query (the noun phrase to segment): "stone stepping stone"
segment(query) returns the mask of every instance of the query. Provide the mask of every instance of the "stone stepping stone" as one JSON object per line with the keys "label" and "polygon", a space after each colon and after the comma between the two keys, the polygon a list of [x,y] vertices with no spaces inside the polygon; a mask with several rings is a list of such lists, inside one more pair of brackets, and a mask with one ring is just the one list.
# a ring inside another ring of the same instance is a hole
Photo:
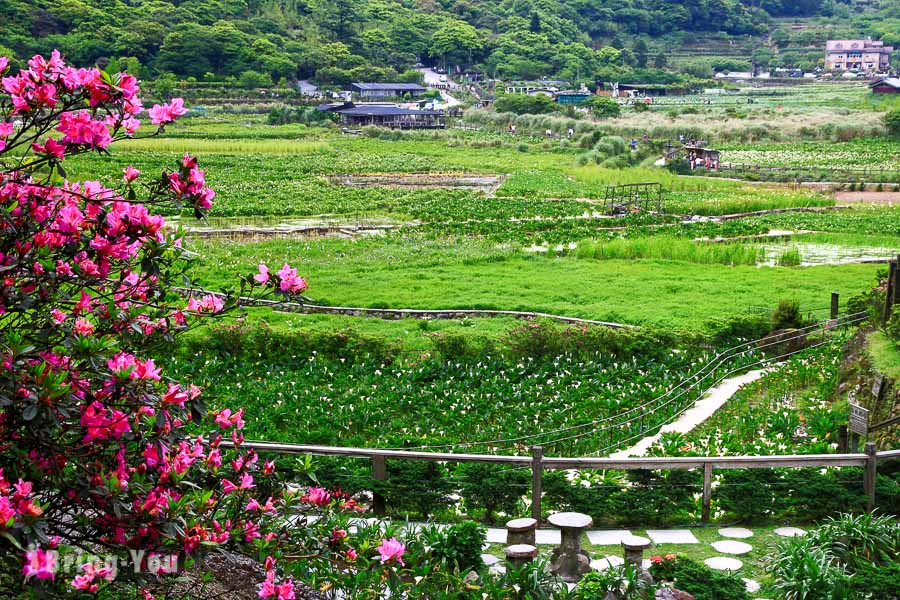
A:
{"label": "stone stepping stone", "polygon": [[749,544],[743,542],[731,540],[723,540],[721,541],[717,541],[712,543],[713,548],[718,552],[725,554],[739,555],[748,553],[754,548]]}
{"label": "stone stepping stone", "polygon": [[622,540],[623,539],[632,535],[631,531],[627,530],[595,530],[587,532],[587,536],[590,543],[594,545],[620,545]]}
{"label": "stone stepping stone", "polygon": [[753,532],[748,529],[740,527],[732,527],[730,528],[724,528],[718,530],[719,535],[730,538],[745,539],[749,538],[753,536]]}
{"label": "stone stepping stone", "polygon": [[725,557],[712,557],[704,561],[705,564],[712,569],[726,571],[738,571],[742,566],[743,562],[735,558]]}
{"label": "stone stepping stone", "polygon": [[481,554],[481,558],[485,565],[490,566],[494,565],[500,562],[500,558],[494,555],[490,554]]}
{"label": "stone stepping stone", "polygon": [[624,564],[624,560],[621,556],[610,555],[590,562],[590,566],[593,570],[602,571],[609,569],[611,567],[620,566]]}
{"label": "stone stepping stone", "polygon": [[762,586],[758,582],[752,579],[742,578],[742,580],[745,584],[747,592],[752,594],[758,592]]}
{"label": "stone stepping stone", "polygon": [[561,533],[559,530],[547,529],[538,529],[536,532],[536,545],[559,545],[561,542]]}
{"label": "stone stepping stone", "polygon": [[774,534],[784,537],[793,537],[807,534],[805,530],[795,527],[782,527],[774,530]]}
{"label": "stone stepping stone", "polygon": [[691,531],[684,529],[681,530],[675,529],[669,530],[647,530],[645,534],[656,544],[698,544],[699,542]]}
{"label": "stone stepping stone", "polygon": [[486,541],[489,543],[505,544],[506,542],[507,533],[506,529],[488,528],[486,535]]}

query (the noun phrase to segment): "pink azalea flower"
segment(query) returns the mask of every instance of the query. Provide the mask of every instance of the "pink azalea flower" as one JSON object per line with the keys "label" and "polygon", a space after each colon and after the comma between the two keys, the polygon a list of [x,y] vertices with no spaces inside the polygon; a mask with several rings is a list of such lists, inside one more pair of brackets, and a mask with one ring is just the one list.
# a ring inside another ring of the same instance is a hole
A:
{"label": "pink azalea flower", "polygon": [[0,57],[0,73],[4,72],[5,71],[7,67],[9,62],[7,57],[1,56]]}
{"label": "pink azalea flower", "polygon": [[40,548],[26,552],[26,561],[22,571],[26,579],[33,577],[43,580],[55,578],[55,572],[57,564],[57,553],[54,551],[46,552]]}
{"label": "pink azalea flower", "polygon": [[130,165],[123,170],[124,176],[123,178],[126,183],[130,183],[139,177],[141,171],[139,171]]}
{"label": "pink azalea flower", "polygon": [[67,314],[57,308],[51,311],[51,318],[54,324],[58,325],[64,322],[67,318]]}
{"label": "pink azalea flower", "polygon": [[347,560],[352,561],[356,560],[358,556],[357,551],[353,548],[351,547],[346,550],[345,555],[347,559]]}
{"label": "pink azalea flower", "polygon": [[262,284],[264,284],[268,282],[270,278],[269,271],[267,265],[261,262],[258,268],[259,268],[259,273],[254,276],[254,280]]}
{"label": "pink azalea flower", "polygon": [[94,332],[95,326],[94,324],[81,317],[76,319],[74,326],[74,332],[80,335],[85,336],[90,336]]}
{"label": "pink azalea flower", "polygon": [[227,495],[237,490],[237,486],[225,478],[222,482],[223,486],[223,494]]}
{"label": "pink azalea flower", "polygon": [[280,279],[280,288],[282,292],[286,292],[292,294],[298,294],[307,289],[307,283],[302,277],[298,277],[296,270],[285,263],[281,269],[277,273]]}
{"label": "pink azalea flower", "polygon": [[393,561],[398,562],[401,566],[406,566],[402,559],[406,549],[404,544],[400,543],[395,537],[390,539],[383,539],[380,546],[377,549],[380,556],[381,563],[387,563]]}
{"label": "pink azalea flower", "polygon": [[58,142],[58,141],[52,138],[48,138],[45,144],[42,145],[34,142],[31,147],[33,151],[39,154],[45,154],[61,160],[65,157],[66,144]]}
{"label": "pink azalea flower", "polygon": [[328,491],[320,487],[312,487],[307,491],[307,496],[310,503],[318,505],[325,505],[330,501],[331,497]]}
{"label": "pink azalea flower", "polygon": [[187,110],[183,107],[183,98],[173,98],[170,103],[162,105],[154,105],[148,112],[151,119],[151,123],[158,125],[163,125],[173,121],[179,116],[186,114]]}
{"label": "pink azalea flower", "polygon": [[0,496],[0,529],[4,528],[9,521],[11,519],[15,516],[16,512],[8,498],[4,496]]}

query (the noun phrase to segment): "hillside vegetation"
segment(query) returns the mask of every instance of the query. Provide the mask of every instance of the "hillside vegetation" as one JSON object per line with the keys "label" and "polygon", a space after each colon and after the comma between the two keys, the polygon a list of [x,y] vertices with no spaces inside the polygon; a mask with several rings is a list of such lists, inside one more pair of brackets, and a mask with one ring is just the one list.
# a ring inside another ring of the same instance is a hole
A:
{"label": "hillside vegetation", "polygon": [[[734,46],[733,36],[767,36],[781,18],[809,18],[842,23],[850,30],[895,41],[900,37],[900,17],[896,3],[817,0],[790,2],[783,0],[552,0],[536,1],[403,0],[277,0],[5,0],[0,3],[0,21],[3,25],[0,54],[23,59],[58,48],[73,62],[123,68],[145,78],[168,72],[198,79],[240,75],[249,71],[258,76],[253,83],[315,77],[319,82],[341,85],[353,80],[396,79],[419,61],[429,64],[475,64],[498,78],[550,75],[587,80],[651,66],[662,67],[673,58],[671,50],[694,42]],[[788,46],[793,40],[785,33],[774,43]],[[414,72],[400,78],[415,79]]]}

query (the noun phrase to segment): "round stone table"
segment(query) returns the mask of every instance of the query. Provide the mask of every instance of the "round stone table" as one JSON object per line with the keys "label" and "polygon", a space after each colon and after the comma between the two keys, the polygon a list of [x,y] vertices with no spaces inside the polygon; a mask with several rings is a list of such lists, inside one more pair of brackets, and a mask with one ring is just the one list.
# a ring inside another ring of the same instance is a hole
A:
{"label": "round stone table", "polygon": [[582,513],[567,512],[550,515],[548,522],[561,530],[561,545],[553,551],[551,571],[567,582],[576,583],[581,579],[583,575],[591,571],[589,556],[580,546],[582,532],[593,524],[591,517]]}
{"label": "round stone table", "polygon": [[507,543],[511,545],[524,544],[535,546],[536,536],[535,531],[538,524],[537,520],[533,518],[520,518],[511,520],[506,523],[507,535]]}
{"label": "round stone table", "polygon": [[505,550],[507,564],[513,567],[519,568],[526,564],[531,563],[537,555],[537,549],[535,546],[526,544],[516,544],[507,547]]}

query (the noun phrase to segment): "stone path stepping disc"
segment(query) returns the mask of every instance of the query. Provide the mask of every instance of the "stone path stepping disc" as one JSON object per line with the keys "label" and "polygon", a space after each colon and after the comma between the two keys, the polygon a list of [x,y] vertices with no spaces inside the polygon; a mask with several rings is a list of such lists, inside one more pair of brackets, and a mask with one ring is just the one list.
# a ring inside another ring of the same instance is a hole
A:
{"label": "stone path stepping disc", "polygon": [[489,528],[486,534],[486,541],[490,543],[497,543],[502,544],[506,542],[507,532],[505,529]]}
{"label": "stone path stepping disc", "polygon": [[753,536],[753,532],[748,529],[740,527],[733,527],[729,528],[718,529],[718,532],[720,536],[731,538],[745,539]]}
{"label": "stone path stepping disc", "polygon": [[761,586],[758,582],[752,579],[742,578],[742,579],[745,584],[747,592],[752,594],[758,592]]}
{"label": "stone path stepping disc", "polygon": [[683,530],[673,529],[671,530],[646,530],[647,536],[656,544],[698,544],[699,542],[692,532],[688,530]]}
{"label": "stone path stepping disc", "polygon": [[595,560],[590,563],[591,568],[598,571],[606,570],[611,567],[623,565],[625,560],[619,556],[611,555],[603,558]]}
{"label": "stone path stepping disc", "polygon": [[596,545],[620,545],[623,538],[631,536],[631,531],[627,530],[594,530],[587,532],[587,537],[591,544]]}
{"label": "stone path stepping disc", "polygon": [[796,536],[805,535],[806,531],[802,529],[795,527],[782,527],[774,530],[774,533],[780,536],[785,537],[792,537]]}
{"label": "stone path stepping disc", "polygon": [[561,542],[561,534],[559,530],[546,529],[544,530],[538,529],[536,532],[536,544],[541,545],[559,545]]}
{"label": "stone path stepping disc", "polygon": [[738,571],[742,566],[742,561],[734,558],[724,557],[715,557],[704,560],[704,563],[709,567],[716,570],[729,571]]}
{"label": "stone path stepping disc", "polygon": [[712,543],[713,548],[718,552],[725,554],[739,555],[748,553],[753,549],[751,545],[743,542],[731,540],[724,540],[718,541]]}
{"label": "stone path stepping disc", "polygon": [[494,555],[490,554],[481,554],[481,558],[485,565],[490,566],[500,562],[500,558]]}

